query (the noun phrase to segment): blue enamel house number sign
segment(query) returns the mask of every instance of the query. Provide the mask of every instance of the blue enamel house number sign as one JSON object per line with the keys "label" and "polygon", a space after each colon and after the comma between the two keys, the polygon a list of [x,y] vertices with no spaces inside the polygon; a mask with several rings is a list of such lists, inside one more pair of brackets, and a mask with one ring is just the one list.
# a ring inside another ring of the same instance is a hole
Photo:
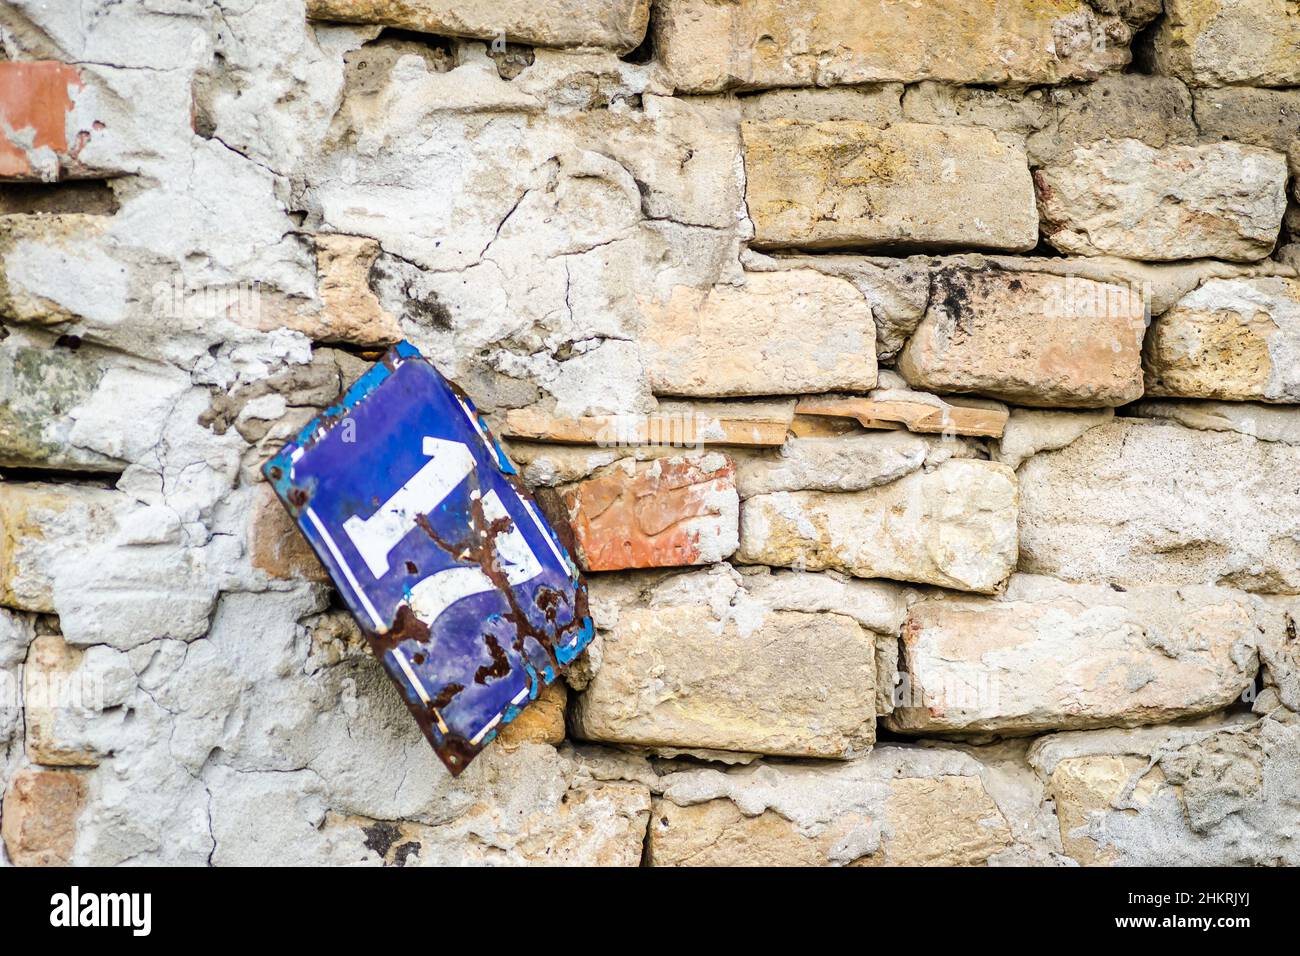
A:
{"label": "blue enamel house number sign", "polygon": [[265,475],[326,568],[440,759],[455,776],[589,644],[593,633],[584,585],[575,565],[468,398],[405,341],[394,348],[263,467]]}

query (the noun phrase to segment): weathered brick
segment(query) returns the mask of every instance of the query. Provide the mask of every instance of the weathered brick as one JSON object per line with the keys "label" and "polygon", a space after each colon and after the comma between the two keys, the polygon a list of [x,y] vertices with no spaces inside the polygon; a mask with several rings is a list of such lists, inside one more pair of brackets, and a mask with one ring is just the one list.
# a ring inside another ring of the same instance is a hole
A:
{"label": "weathered brick", "polygon": [[654,866],[961,866],[984,865],[1016,852],[1017,832],[998,801],[1019,799],[1023,782],[1010,775],[999,788],[985,782],[981,763],[965,752],[911,749],[888,745],[854,761],[821,766],[765,764],[728,772],[684,770],[661,779],[665,797],[655,801],[649,829],[648,860]]}
{"label": "weathered brick", "polygon": [[641,342],[653,392],[664,395],[704,397],[793,394],[822,391],[871,389],[876,384],[875,325],[869,305],[848,281],[807,270],[746,274],[744,285],[698,289],[678,285],[664,302],[644,298]]}
{"label": "weathered brick", "polygon": [[25,734],[28,756],[34,763],[59,766],[95,766],[98,762],[98,756],[81,748],[67,748],[58,744],[56,724],[59,712],[68,702],[64,699],[73,689],[73,678],[81,663],[85,652],[68,646],[59,634],[38,636],[30,646],[23,670]]}
{"label": "weathered brick", "polygon": [[73,94],[84,86],[80,71],[72,65],[53,61],[18,62],[5,61],[0,65],[0,179],[52,181],[81,172],[78,156],[91,134],[91,129],[79,130],[69,139],[69,116],[74,108]]}
{"label": "weathered brick", "polygon": [[403,333],[397,318],[383,307],[371,285],[371,271],[381,251],[379,243],[369,237],[322,233],[314,236],[317,282],[315,298],[309,299],[260,290],[235,302],[227,315],[239,324],[265,332],[285,328],[300,332],[317,342],[378,348],[387,346],[403,339]]}
{"label": "weathered brick", "polygon": [[1062,845],[1067,855],[1084,866],[1113,865],[1120,862],[1116,849],[1090,834],[1092,823],[1122,805],[1126,809],[1142,809],[1148,806],[1164,781],[1164,774],[1157,768],[1151,768],[1148,757],[1132,755],[1090,755],[1064,759],[1059,762],[1049,777],[1047,791],[1056,807]]}
{"label": "weathered brick", "polygon": [[1118,406],[1142,395],[1141,349],[1145,328],[1145,307],[1140,291],[1080,278],[1042,274],[945,270],[934,276],[929,309],[899,359],[898,368],[911,385],[940,392],[972,392],[1031,406]]}
{"label": "weathered brick", "polygon": [[0,341],[0,465],[9,467],[109,473],[122,471],[126,464],[157,446],[167,412],[190,384],[189,376],[170,365],[119,361],[119,354],[75,340],[56,340],[49,332],[19,328]]}
{"label": "weathered brick", "polygon": [[30,769],[20,771],[14,775],[4,799],[0,829],[10,861],[19,866],[66,866],[70,864],[76,840],[77,822],[86,801],[86,785],[83,777],[74,771]]}
{"label": "weathered brick", "polygon": [[105,358],[89,350],[61,347],[47,341],[26,340],[22,333],[15,332],[0,342],[0,466],[113,472],[121,469],[123,463],[111,457],[73,444],[68,440],[74,424],[69,414],[93,395],[105,374]]}
{"label": "weathered brick", "polygon": [[785,253],[778,257],[768,257],[749,250],[744,256],[746,268],[754,270],[769,269],[808,268],[846,279],[862,294],[871,307],[876,326],[876,344],[878,360],[885,361],[894,358],[921,319],[928,301],[930,260],[919,256],[907,258],[869,258],[859,255],[823,253],[802,255]]}
{"label": "weathered brick", "polygon": [[901,97],[903,91],[900,84],[886,83],[861,86],[850,86],[815,89],[800,88],[771,90],[758,95],[744,97],[738,100],[742,118],[749,120],[773,120],[796,117],[806,121],[855,120],[885,126],[903,119]]}
{"label": "weathered brick", "polygon": [[22,610],[54,612],[52,572],[57,556],[74,554],[91,538],[105,534],[114,527],[112,509],[118,499],[113,492],[91,487],[0,482],[0,604]]}
{"label": "weathered brick", "polygon": [[1140,401],[1129,409],[1135,417],[1169,420],[1190,428],[1206,431],[1236,433],[1250,436],[1263,441],[1300,445],[1300,406],[1238,402],[1159,400]]}
{"label": "weathered brick", "polygon": [[254,567],[276,578],[287,579],[299,578],[324,583],[329,582],[329,576],[293,520],[276,497],[269,485],[260,482],[254,492],[249,524],[249,559]]}
{"label": "weathered brick", "polygon": [[1246,86],[1195,90],[1194,97],[1196,122],[1205,138],[1217,140],[1229,140],[1270,149],[1287,154],[1292,175],[1300,175],[1300,89],[1254,89]]}
{"label": "weathered brick", "polygon": [[1105,585],[1068,585],[1048,579],[1014,576],[1001,600],[934,598],[911,607],[903,632],[901,668],[907,673],[889,723],[892,729],[915,733],[982,732],[1026,734],[1046,730],[1151,724],[1211,712],[1229,705],[1251,684],[1258,666],[1257,643],[1265,627],[1280,628],[1280,618],[1267,613],[1246,595],[1219,588],[1144,588],[1118,592]]}
{"label": "weathered brick", "polygon": [[790,438],[781,449],[759,454],[737,455],[737,489],[742,498],[771,493],[806,490],[833,491],[859,491],[887,484],[923,467],[933,446],[925,437],[887,430],[879,433],[850,434],[834,437]]}
{"label": "weathered brick", "polygon": [[1036,454],[1065,447],[1090,429],[1114,418],[1114,409],[1106,408],[1095,411],[1063,411],[1017,408],[1011,411],[1003,436],[990,446],[990,458],[1017,469],[1022,462]]}
{"label": "weathered brick", "polygon": [[307,0],[307,15],[319,19],[380,24],[428,33],[494,40],[498,38],[541,46],[594,46],[614,48],[623,53],[637,47],[646,33],[650,0],[584,0],[580,4],[567,0]]}
{"label": "weathered brick", "polygon": [[1040,84],[1090,76],[1129,62],[1128,43],[1135,29],[1159,11],[1158,3],[1125,4],[1123,17],[1100,12],[1101,5],[1080,0],[1004,0],[992,6],[983,0],[932,0],[919,4],[890,3],[874,5],[867,16],[855,0],[807,0],[794,4],[771,0],[720,3],[715,0],[667,0],[656,10],[655,41],[671,78],[681,92],[699,92],[783,86],[823,86],[888,81],[940,80],[960,84]]}
{"label": "weathered brick", "polygon": [[1063,848],[1068,855],[1084,865],[1185,866],[1192,864],[1243,865],[1294,865],[1300,857],[1290,836],[1295,829],[1297,745],[1300,741],[1300,723],[1280,707],[1270,717],[1239,713],[1182,724],[1135,729],[1063,733],[1041,738],[1028,749],[1028,761],[1046,781],[1046,793],[1055,804]]}
{"label": "weathered brick", "polygon": [[123,706],[136,688],[137,677],[125,654],[102,645],[83,649],[70,646],[59,633],[45,633],[35,639],[30,646],[23,670],[23,700],[27,757],[34,763],[47,766],[95,766],[115,749],[114,742],[128,713]]}
{"label": "weathered brick", "polygon": [[564,741],[566,732],[567,685],[561,680],[557,680],[541,689],[537,697],[512,721],[501,728],[495,739],[498,747],[508,750],[514,750],[526,743],[539,743],[557,745]]}
{"label": "weathered brick", "polygon": [[[710,603],[712,593],[724,594],[727,580],[703,571],[676,579],[677,589],[658,593],[647,606],[624,606],[603,633],[601,666],[572,709],[573,730],[581,738],[647,746],[712,749],[800,756],[841,757],[869,747],[874,739],[876,658],[874,638],[853,618],[841,613],[776,610],[767,600],[735,592],[736,605]],[[604,597],[603,589],[593,590],[593,600]]]}
{"label": "weathered brick", "polygon": [[[794,400],[765,402],[665,402],[653,413],[641,415],[562,417],[534,408],[511,409],[507,414],[503,434],[522,439],[599,446],[603,448],[640,446],[687,447],[706,445],[762,446],[779,447],[784,443],[793,417]],[[526,450],[523,455],[531,461],[531,454]]]}
{"label": "weathered brick", "polygon": [[1033,187],[1023,147],[1000,141],[992,131],[970,127],[899,123],[884,129],[853,121],[810,123],[789,119],[743,123],[748,208],[755,225],[754,245],[762,247],[832,248],[845,246],[938,249],[961,247],[1026,251],[1037,244],[1038,226]]}
{"label": "weathered brick", "polygon": [[1287,163],[1284,155],[1270,150],[1228,142],[1197,146],[1172,146],[1156,149],[1131,138],[1080,146],[1054,164],[1034,172],[1045,238],[1057,249],[1071,255],[1110,255],[1155,261],[1212,257],[1237,261],[1254,261],[1268,256],[1277,240],[1286,204]]}
{"label": "weathered brick", "polygon": [[94,247],[109,220],[105,217],[78,213],[46,215],[0,214],[0,317],[22,323],[53,325],[87,316],[105,324],[122,320],[126,293],[125,268]]}
{"label": "weathered brick", "polygon": [[986,461],[952,460],[927,473],[918,471],[881,487],[850,493],[795,492],[755,495],[742,505],[739,562],[815,570],[836,569],[861,577],[882,577],[981,592],[994,591],[1015,566],[1017,550],[1017,484],[1015,474],[1004,465]]}
{"label": "weathered brick", "polygon": [[[1196,142],[1200,134],[1193,116],[1193,99],[1186,86],[1175,78],[1135,73],[1108,74],[1093,82],[1044,90],[1040,101],[1046,115],[1042,128],[1029,131],[1025,146],[1033,167],[1052,164],[1069,155],[1075,147],[1106,139],[1132,138],[1155,148]],[[1014,103],[1032,104],[1013,91],[1008,93]]]}
{"label": "weathered brick", "polygon": [[319,294],[323,303],[321,318],[323,327],[311,334],[313,338],[322,341],[336,341],[359,345],[379,346],[392,344],[404,337],[396,319],[383,309],[369,285],[370,271],[380,251],[379,242],[365,237],[321,234],[315,237]]}
{"label": "weathered brick", "polygon": [[652,799],[644,785],[615,781],[562,787],[539,803],[518,809],[502,806],[501,798],[478,802],[443,826],[432,826],[407,820],[387,821],[327,814],[323,830],[334,841],[357,844],[359,862],[373,862],[376,855],[385,865],[442,867],[499,865],[614,867],[640,866]]}
{"label": "weathered brick", "polygon": [[1197,86],[1292,86],[1300,84],[1300,16],[1291,0],[1165,0],[1165,16],[1155,34],[1154,51],[1155,64],[1159,72],[1175,75]]}
{"label": "weathered brick", "polygon": [[1223,584],[1257,591],[1293,593],[1300,589],[1300,490],[1293,479],[1300,469],[1300,447],[1230,433],[1193,430],[1165,422],[1119,418],[1093,428],[1062,450],[1035,456],[1020,466],[1020,569],[1080,582],[1106,582],[1124,586],[1148,584]]}
{"label": "weathered brick", "polygon": [[1300,279],[1266,277],[1251,279],[1211,279],[1178,302],[1176,306],[1155,320],[1146,345],[1147,393],[1159,396],[1300,403]]}
{"label": "weathered brick", "polygon": [[598,571],[716,563],[732,554],[738,541],[738,505],[734,464],[724,456],[714,453],[696,459],[668,458],[640,464],[628,458],[587,481],[560,490],[576,542],[579,561],[585,570]]}
{"label": "weathered brick", "polygon": [[[937,395],[908,388],[903,380],[886,386],[883,373],[881,387],[864,397],[810,397],[802,399],[796,407],[800,426],[807,426],[811,435],[816,428],[834,430],[844,423],[851,421],[867,429],[906,429],[915,433],[936,435],[997,437],[1002,433],[1009,415],[1007,408],[996,401],[976,398],[946,401]],[[889,373],[892,380],[896,373]]]}

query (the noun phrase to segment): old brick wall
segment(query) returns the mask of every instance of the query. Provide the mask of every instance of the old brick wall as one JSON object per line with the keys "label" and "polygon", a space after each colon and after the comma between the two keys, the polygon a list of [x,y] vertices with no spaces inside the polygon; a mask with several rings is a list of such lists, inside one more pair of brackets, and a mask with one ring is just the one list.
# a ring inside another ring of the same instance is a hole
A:
{"label": "old brick wall", "polygon": [[[1300,10],[1296,0],[350,0],[5,1],[0,7],[0,856],[8,863],[268,863],[939,864],[1300,863]],[[599,638],[573,671],[454,782],[434,757],[256,469],[390,343],[407,337],[473,395],[552,514],[567,513],[590,583]]]}

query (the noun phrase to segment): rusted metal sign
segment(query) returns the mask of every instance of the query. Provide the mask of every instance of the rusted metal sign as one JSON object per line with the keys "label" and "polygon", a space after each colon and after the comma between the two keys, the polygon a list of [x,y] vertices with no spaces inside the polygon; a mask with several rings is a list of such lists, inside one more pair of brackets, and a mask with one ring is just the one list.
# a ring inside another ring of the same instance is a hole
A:
{"label": "rusted metal sign", "polygon": [[454,776],[589,644],[592,634],[585,587],[574,564],[467,397],[444,377],[408,343],[402,342],[373,367],[334,406],[318,417],[264,466],[264,472],[324,565],[440,758]]}

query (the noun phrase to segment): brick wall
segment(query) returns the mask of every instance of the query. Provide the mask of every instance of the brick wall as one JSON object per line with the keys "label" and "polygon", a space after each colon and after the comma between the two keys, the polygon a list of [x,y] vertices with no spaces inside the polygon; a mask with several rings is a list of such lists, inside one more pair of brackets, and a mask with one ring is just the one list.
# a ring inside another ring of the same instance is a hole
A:
{"label": "brick wall", "polygon": [[[846,0],[283,0],[250,5],[9,1],[0,12],[0,859],[12,863],[241,863],[1300,864],[1300,8],[1291,0],[949,0],[860,4]],[[455,781],[442,770],[256,469],[392,342],[409,338],[484,409],[551,515],[564,516],[589,579],[598,640],[574,668]]]}

